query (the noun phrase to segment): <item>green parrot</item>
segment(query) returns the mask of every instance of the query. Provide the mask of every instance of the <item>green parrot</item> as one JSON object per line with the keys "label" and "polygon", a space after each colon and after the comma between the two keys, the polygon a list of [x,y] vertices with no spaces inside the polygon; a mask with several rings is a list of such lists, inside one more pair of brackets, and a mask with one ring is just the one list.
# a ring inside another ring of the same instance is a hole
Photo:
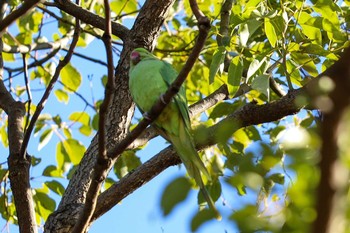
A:
{"label": "green parrot", "polygon": [[[208,180],[211,180],[210,175],[200,158],[195,148],[193,139],[190,133],[191,128],[186,96],[185,90],[183,86],[155,121],[154,124],[162,133],[165,138],[170,141],[184,164],[190,176],[194,178],[210,208],[214,211],[217,219],[222,219],[216,208],[214,203],[204,185],[201,175],[201,173],[206,176]],[[169,86],[176,78],[178,74],[174,68],[169,63],[160,60],[144,48],[137,48],[131,52],[130,58],[129,85],[130,91],[134,101],[138,107],[142,112],[148,112],[161,95],[165,93]]]}

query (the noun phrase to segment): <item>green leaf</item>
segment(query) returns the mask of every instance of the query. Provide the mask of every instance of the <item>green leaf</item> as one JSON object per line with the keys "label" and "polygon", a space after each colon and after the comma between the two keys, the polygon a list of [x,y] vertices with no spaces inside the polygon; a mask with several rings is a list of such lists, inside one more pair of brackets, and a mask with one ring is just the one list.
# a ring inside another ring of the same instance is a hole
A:
{"label": "green leaf", "polygon": [[243,105],[241,102],[229,103],[225,102],[221,102],[215,106],[213,110],[209,116],[209,118],[214,119],[222,117],[227,115],[231,113],[236,110]]}
{"label": "green leaf", "polygon": [[81,125],[83,126],[79,127],[79,132],[84,135],[86,136],[90,136],[92,132],[92,128],[91,127],[86,125]]}
{"label": "green leaf", "polygon": [[78,70],[69,63],[62,69],[60,74],[61,76],[61,80],[64,85],[65,88],[64,89],[70,92],[74,92],[78,90],[78,89],[81,84],[82,77]]}
{"label": "green leaf", "polygon": [[54,91],[54,93],[56,97],[59,102],[62,102],[67,104],[69,100],[69,96],[66,91],[65,91],[61,89],[58,89]]}
{"label": "green leaf", "polygon": [[100,114],[95,114],[92,121],[92,126],[94,130],[98,130],[99,115]]}
{"label": "green leaf", "polygon": [[260,75],[253,79],[252,84],[252,88],[256,90],[265,95],[268,99],[269,101],[270,95],[270,90],[269,79],[269,75],[268,75],[262,74],[264,75]]}
{"label": "green leaf", "polygon": [[71,162],[75,165],[79,164],[80,161],[84,154],[86,149],[85,148],[78,140],[72,139],[71,138],[64,141],[63,142],[63,147],[67,154]]}
{"label": "green leaf", "polygon": [[256,30],[260,27],[262,23],[259,21],[255,19],[251,19],[241,24],[239,30],[238,34],[240,38],[240,42],[244,47],[247,46],[248,39],[251,38],[251,37]]}
{"label": "green leaf", "polygon": [[52,177],[63,178],[63,177],[62,173],[63,174],[62,170],[58,170],[56,166],[52,165],[48,165],[50,166],[47,166],[44,170],[42,174],[44,175],[42,176]]}
{"label": "green leaf", "polygon": [[228,84],[229,94],[232,98],[235,95],[239,87],[242,77],[243,69],[244,67],[242,58],[239,56],[235,56],[231,61],[228,71]]}
{"label": "green leaf", "polygon": [[[219,182],[214,182],[209,185],[207,185],[205,186],[211,197],[214,202],[218,200],[220,198],[222,191],[221,183]],[[206,200],[203,195],[201,191],[199,191],[198,194],[198,199],[197,197],[198,203],[201,207],[203,204],[206,205]]]}
{"label": "green leaf", "polygon": [[55,210],[56,206],[56,202],[51,198],[46,193],[42,192],[36,190],[35,195],[34,193],[33,198],[34,200],[36,205],[35,206],[38,211],[40,215],[44,220],[45,221],[50,214]]}
{"label": "green leaf", "polygon": [[48,188],[57,194],[61,196],[64,194],[65,189],[63,185],[57,181],[53,180],[51,181],[46,181],[45,184]]}
{"label": "green leaf", "polygon": [[215,76],[217,73],[221,65],[223,65],[223,63],[225,55],[225,47],[222,46],[218,48],[218,50],[214,53],[210,67],[209,76],[209,84],[212,84],[214,81]]}
{"label": "green leaf", "polygon": [[59,175],[60,174],[66,171],[66,167],[65,165],[70,162],[70,160],[68,154],[64,148],[63,143],[61,140],[56,146],[56,152],[57,170],[59,171]]}
{"label": "green leaf", "polygon": [[90,123],[90,117],[88,113],[84,112],[74,112],[67,118],[72,121],[78,122],[84,125],[89,125]]}
{"label": "green leaf", "polygon": [[191,230],[192,232],[196,232],[200,226],[204,224],[206,222],[215,218],[215,214],[212,210],[208,209],[204,209],[200,211],[194,216],[194,217],[191,222]]}
{"label": "green leaf", "polygon": [[250,64],[247,73],[247,82],[255,75],[260,73],[264,73],[266,69],[266,57],[262,57],[264,58],[260,58],[254,59]]}
{"label": "green leaf", "polygon": [[39,143],[38,148],[39,151],[49,142],[52,136],[53,132],[52,128],[48,128],[50,129],[45,130],[41,135],[39,139]]}
{"label": "green leaf", "polygon": [[118,178],[121,178],[128,174],[128,173],[136,168],[141,165],[141,161],[139,157],[137,157],[134,151],[125,151],[115,164],[114,169],[114,171]]}
{"label": "green leaf", "polygon": [[183,201],[187,197],[190,190],[191,190],[191,185],[187,178],[181,177],[174,179],[170,184],[169,183],[165,189],[162,194],[161,205],[163,212],[165,216],[167,215],[173,210],[176,205]]}
{"label": "green leaf", "polygon": [[311,41],[312,43],[316,43],[317,44],[322,45],[322,35],[320,29],[316,27],[303,24],[301,24],[303,34],[307,36]]}
{"label": "green leaf", "polygon": [[36,158],[35,156],[31,156],[31,164],[33,167],[39,164],[42,160],[41,158]]}
{"label": "green leaf", "polygon": [[274,28],[273,24],[272,24],[270,19],[266,17],[264,20],[264,27],[266,35],[272,47],[275,47],[278,39],[275,28]]}
{"label": "green leaf", "polygon": [[267,178],[273,181],[275,183],[282,185],[285,183],[285,175],[281,173],[276,173],[272,174]]}
{"label": "green leaf", "polygon": [[1,140],[5,148],[7,148],[9,146],[8,137],[7,131],[6,129],[7,127],[5,123],[0,129]]}

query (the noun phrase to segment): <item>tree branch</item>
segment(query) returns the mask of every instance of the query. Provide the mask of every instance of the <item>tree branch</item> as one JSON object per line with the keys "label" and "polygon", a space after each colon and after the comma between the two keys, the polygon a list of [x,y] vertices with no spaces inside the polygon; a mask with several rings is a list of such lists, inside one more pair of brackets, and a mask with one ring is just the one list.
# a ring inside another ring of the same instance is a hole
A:
{"label": "tree branch", "polygon": [[[92,13],[88,10],[84,9],[68,0],[55,0],[55,6],[61,10],[67,13],[84,22],[102,30],[104,30],[106,26],[105,24],[105,20],[101,17]],[[112,34],[119,37],[122,41],[126,40],[128,36],[129,30],[124,26],[118,23],[114,22],[112,22]]]}
{"label": "tree branch", "polygon": [[105,16],[105,23],[106,27],[102,39],[104,43],[106,51],[108,66],[108,80],[106,86],[104,99],[100,107],[99,123],[98,146],[98,156],[97,161],[94,167],[94,171],[92,180],[89,189],[87,193],[85,202],[84,207],[72,232],[77,233],[86,232],[90,222],[93,213],[96,207],[97,198],[101,188],[103,182],[107,177],[111,161],[107,156],[106,141],[106,131],[107,113],[112,97],[113,92],[115,88],[114,79],[114,69],[112,49],[111,30],[111,14],[108,0],[104,0]]}
{"label": "tree branch", "polygon": [[4,44],[3,48],[3,52],[10,53],[28,53],[32,51],[48,49],[52,49],[56,50],[62,47],[65,47],[73,36],[73,32],[69,32],[64,37],[59,40],[52,42],[35,43],[28,45],[23,45],[13,46],[5,44]]}
{"label": "tree branch", "polygon": [[18,8],[12,12],[6,17],[0,21],[0,37],[1,37],[7,27],[9,26],[16,20],[25,14],[32,8],[41,1],[39,0],[25,0],[22,5]]}
{"label": "tree branch", "polygon": [[319,96],[327,96],[331,109],[323,112],[324,116],[324,120],[321,126],[321,135],[322,141],[320,153],[321,155],[319,166],[321,172],[321,176],[317,191],[318,195],[316,206],[317,217],[313,225],[313,232],[318,233],[335,232],[330,229],[332,218],[332,203],[334,196],[336,187],[333,182],[336,174],[335,165],[338,155],[339,150],[338,146],[339,128],[344,110],[348,107],[349,103],[350,73],[350,66],[349,62],[350,58],[350,48],[347,48],[340,60],[335,63],[321,75],[321,79],[323,78],[332,80],[335,88],[329,93],[325,93],[320,84],[320,82],[314,82],[313,88],[309,88],[309,92],[313,98],[314,103],[320,102]]}
{"label": "tree branch", "polygon": [[[3,82],[3,60],[2,56],[3,42],[0,36],[0,106],[8,115],[8,131],[9,149],[10,153],[8,159],[8,166],[11,189],[14,197],[18,221],[20,231],[24,233],[36,233],[37,229],[34,209],[33,198],[30,185],[30,179],[29,170],[31,163],[31,159],[29,155],[22,159],[20,153],[23,137],[23,131],[22,124],[25,113],[25,108],[23,103],[17,102],[7,90]],[[7,4],[3,0],[0,4],[1,11],[0,14],[0,19],[2,19]]]}

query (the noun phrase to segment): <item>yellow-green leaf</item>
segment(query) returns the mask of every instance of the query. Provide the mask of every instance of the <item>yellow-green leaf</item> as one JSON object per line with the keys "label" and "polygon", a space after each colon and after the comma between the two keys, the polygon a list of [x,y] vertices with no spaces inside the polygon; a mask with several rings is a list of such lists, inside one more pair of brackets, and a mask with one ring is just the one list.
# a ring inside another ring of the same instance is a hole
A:
{"label": "yellow-green leaf", "polygon": [[61,80],[65,87],[65,90],[72,92],[76,92],[81,84],[82,77],[81,76],[81,75],[76,68],[71,65],[71,63],[68,63],[61,71]]}

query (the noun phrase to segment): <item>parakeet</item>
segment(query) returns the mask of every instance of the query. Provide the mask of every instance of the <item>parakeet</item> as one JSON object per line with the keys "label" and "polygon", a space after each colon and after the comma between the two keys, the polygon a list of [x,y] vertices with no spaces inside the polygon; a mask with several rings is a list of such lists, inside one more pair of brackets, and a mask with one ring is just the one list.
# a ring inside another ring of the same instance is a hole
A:
{"label": "parakeet", "polygon": [[[204,185],[201,175],[202,172],[210,181],[211,178],[205,166],[201,160],[195,148],[193,139],[190,133],[191,128],[186,96],[185,90],[182,86],[179,91],[155,121],[154,124],[164,135],[168,141],[170,141],[184,164],[190,176],[194,178],[210,208],[215,212],[217,219],[222,218],[216,208],[214,203]],[[148,112],[161,95],[165,93],[169,86],[176,78],[178,74],[174,68],[168,63],[159,59],[142,47],[133,50],[130,57],[129,86],[131,94],[135,103],[142,112]]]}

